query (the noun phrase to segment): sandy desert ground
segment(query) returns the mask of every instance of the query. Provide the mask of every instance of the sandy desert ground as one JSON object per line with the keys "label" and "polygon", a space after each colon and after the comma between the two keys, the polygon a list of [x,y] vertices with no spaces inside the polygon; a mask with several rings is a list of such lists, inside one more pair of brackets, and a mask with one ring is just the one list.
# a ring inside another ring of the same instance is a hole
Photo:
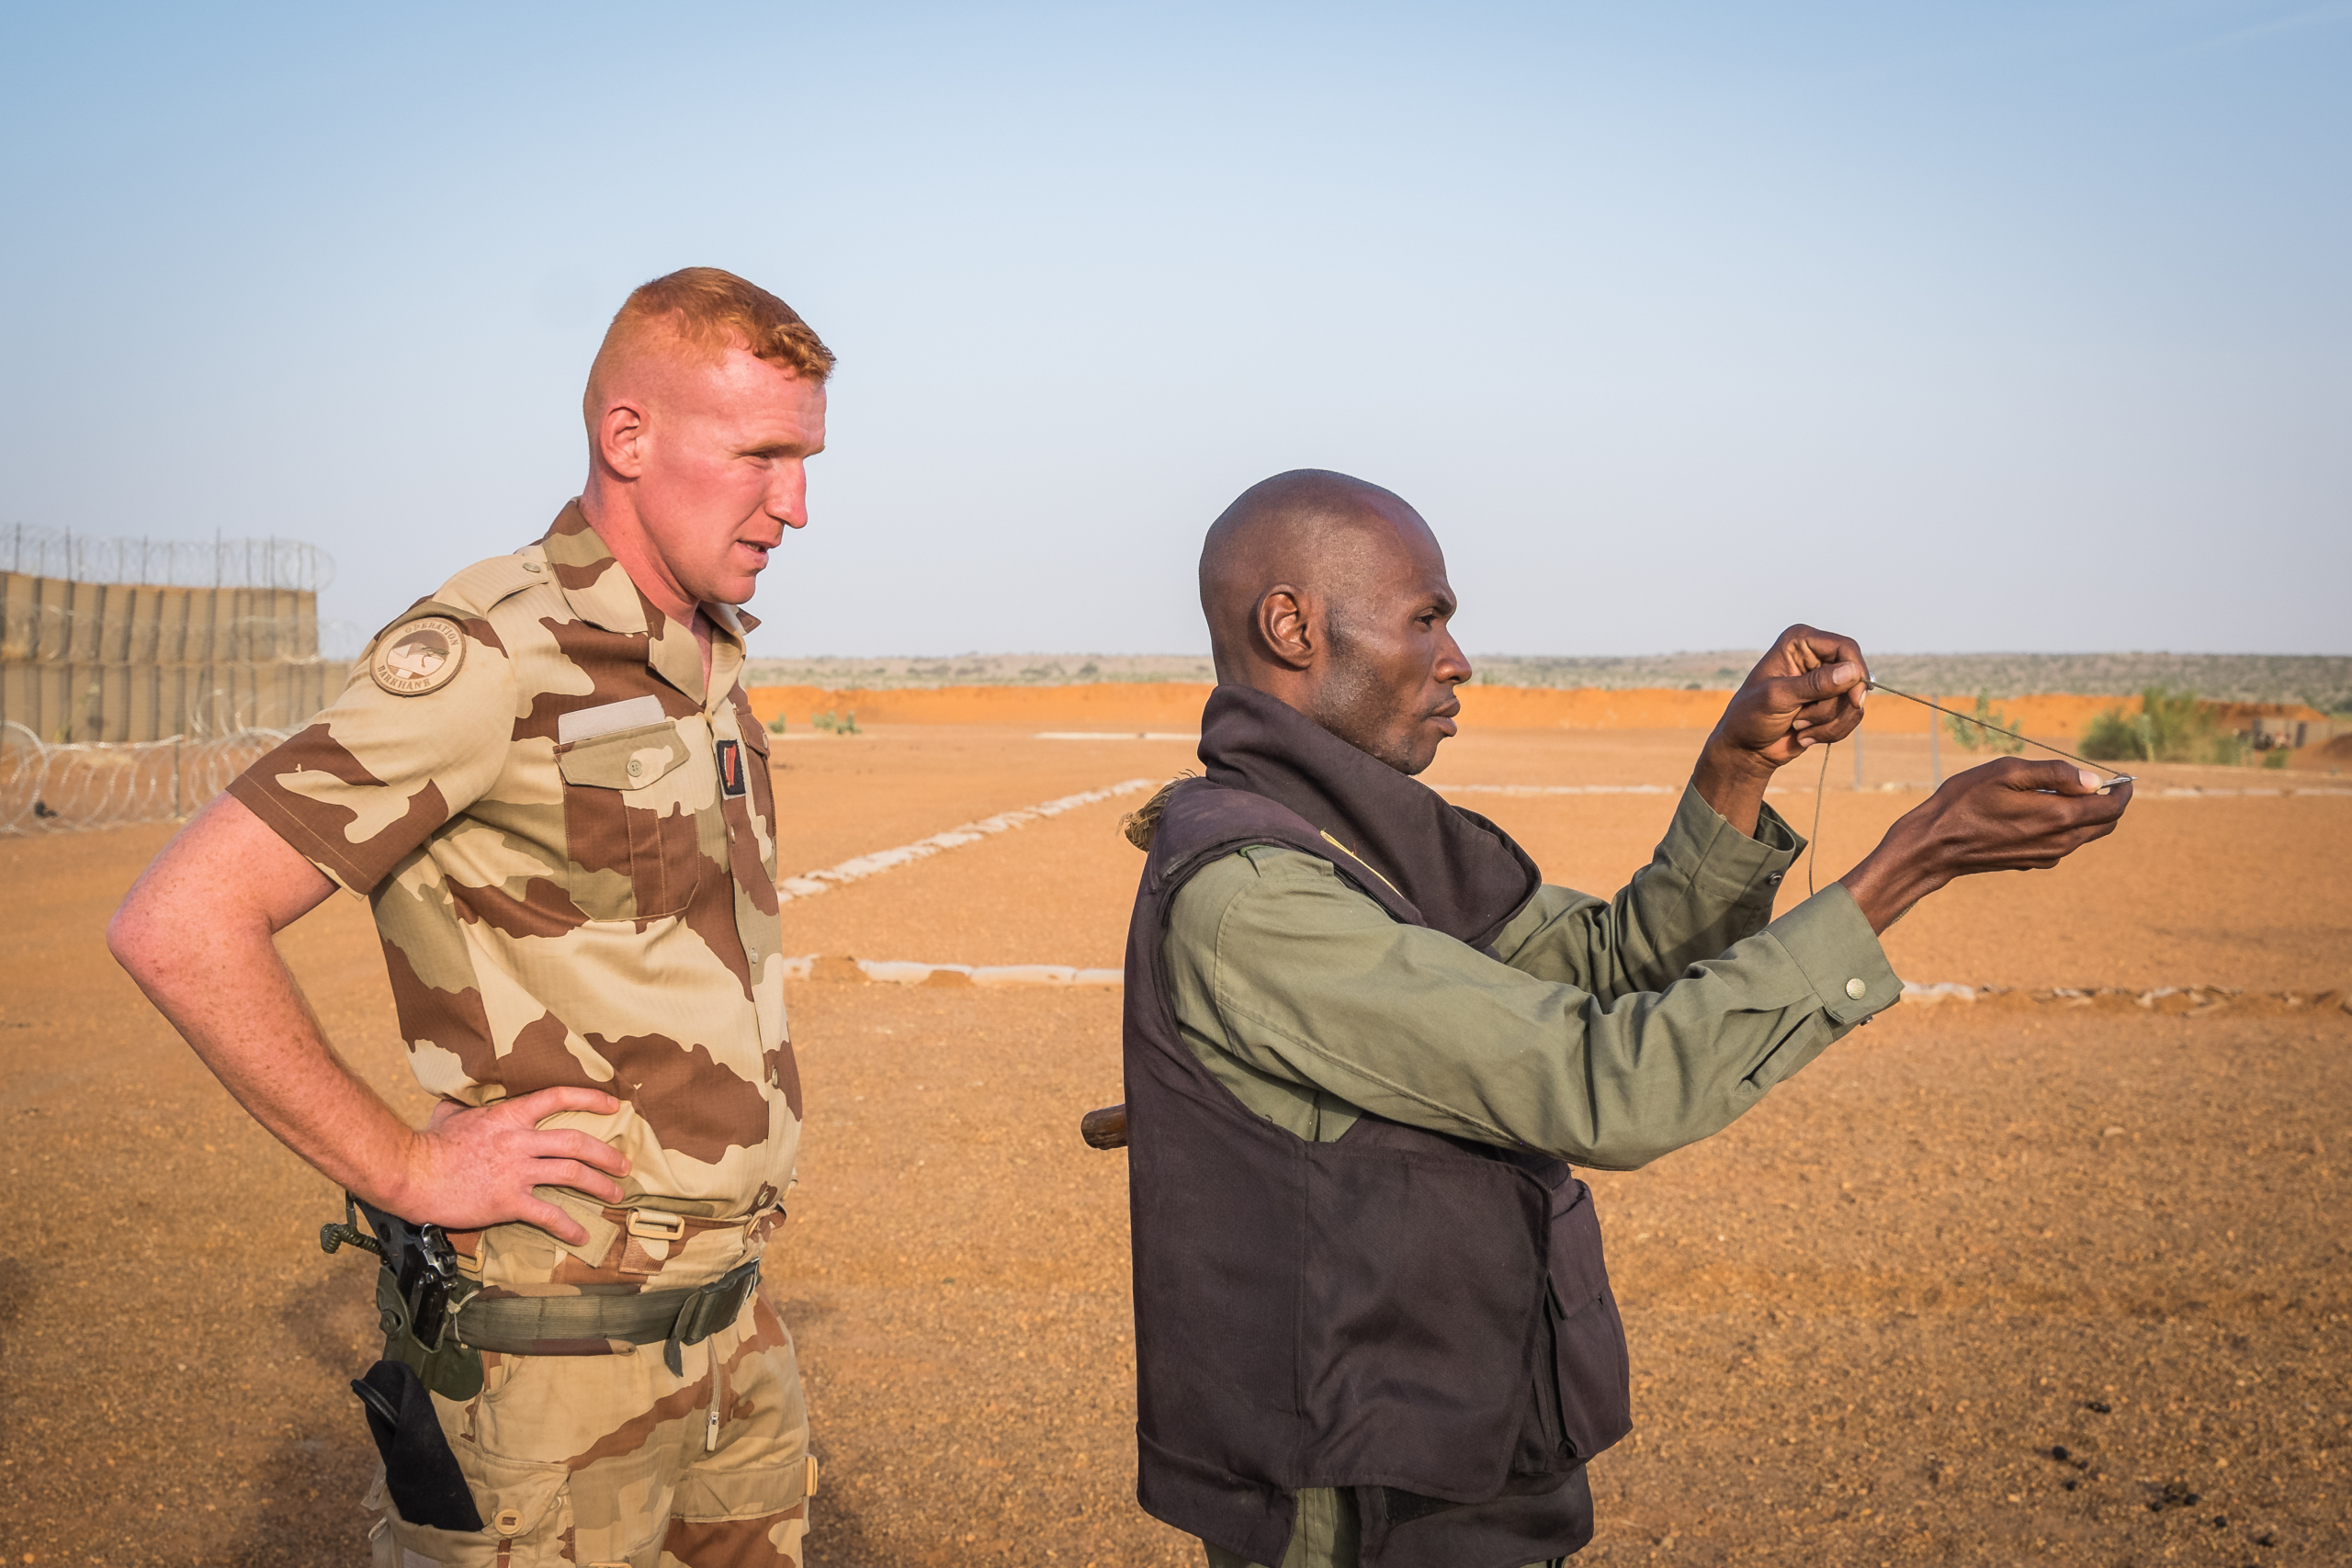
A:
{"label": "sandy desert ground", "polygon": [[[1596,1463],[1597,1562],[2286,1565],[2352,1562],[2346,1195],[2352,1147],[2352,795],[2212,793],[2342,782],[2156,767],[2120,833],[2058,872],[1960,885],[1896,926],[1887,944],[1906,980],[2008,988],[1981,1001],[1903,1006],[1855,1034],[1725,1134],[1638,1173],[1595,1177],[1636,1365],[1637,1433]],[[102,921],[168,828],[0,842],[13,934],[0,958],[0,1160],[13,1201],[0,1255],[0,1541],[8,1563],[300,1564],[356,1562],[373,1454],[345,1382],[375,1356],[367,1267],[315,1246],[337,1194],[244,1119],[106,957]],[[1198,1550],[1134,1507],[1124,1159],[1080,1145],[1077,1116],[1120,1095],[1114,987],[870,984],[836,961],[793,986],[791,1004],[809,1113],[800,1187],[769,1284],[801,1344],[824,1469],[811,1561],[821,1565],[1182,1564]],[[1134,794],[1073,808],[786,905],[787,952],[928,964],[1116,965],[1138,858],[1115,829]],[[821,869],[969,821],[1189,765],[1181,741],[1035,739],[1034,726],[891,727],[775,747],[787,870]],[[1698,743],[1694,731],[1471,731],[1429,776],[1520,836],[1555,880],[1605,892],[1646,859]],[[402,1108],[417,1112],[365,907],[339,898],[282,939],[335,1040]],[[1862,792],[1837,753],[1821,796],[1821,880],[1835,876],[1923,795],[1925,737],[1874,741]],[[1816,805],[1810,766],[1774,802],[1804,831]]]}

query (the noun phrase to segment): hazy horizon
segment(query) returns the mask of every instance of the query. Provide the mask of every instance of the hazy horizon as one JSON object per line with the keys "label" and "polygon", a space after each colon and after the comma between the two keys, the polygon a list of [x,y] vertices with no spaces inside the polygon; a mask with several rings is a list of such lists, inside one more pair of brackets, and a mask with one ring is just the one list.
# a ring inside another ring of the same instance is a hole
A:
{"label": "hazy horizon", "polygon": [[[1922,653],[1865,648],[1874,676],[1899,690],[2008,697],[2045,692],[2131,695],[2155,685],[2226,701],[2301,702],[2332,712],[2352,713],[2352,657],[2140,651],[2059,654],[2016,651]],[[1214,670],[1206,652],[1140,655],[1095,652],[967,652],[952,655],[819,656],[753,659],[747,675],[754,683],[866,686],[1052,684],[1145,681],[1214,681]],[[1561,687],[1724,689],[1736,685],[1761,650],[1712,649],[1657,654],[1570,657],[1470,653],[1474,681],[1490,684]]]}

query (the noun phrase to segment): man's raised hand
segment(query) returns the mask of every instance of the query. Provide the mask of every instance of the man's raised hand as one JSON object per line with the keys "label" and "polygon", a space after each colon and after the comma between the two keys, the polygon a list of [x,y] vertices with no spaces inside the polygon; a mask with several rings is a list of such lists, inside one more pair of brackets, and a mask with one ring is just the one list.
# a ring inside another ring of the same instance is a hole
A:
{"label": "man's raised hand", "polygon": [[1860,647],[1851,637],[1798,624],[1784,630],[1736,693],[1711,740],[1739,752],[1769,772],[1795,759],[1804,749],[1846,739],[1861,721],[1868,669]]}
{"label": "man's raised hand", "polygon": [[582,1132],[562,1129],[540,1130],[537,1123],[562,1111],[610,1114],[620,1107],[615,1097],[596,1089],[567,1087],[543,1089],[477,1109],[445,1100],[435,1108],[424,1130],[416,1134],[400,1190],[386,1193],[384,1206],[417,1224],[437,1224],[447,1230],[469,1231],[515,1220],[536,1225],[570,1244],[587,1240],[585,1229],[560,1209],[536,1196],[534,1187],[567,1187],[605,1203],[617,1202],[625,1194],[614,1177],[628,1174],[628,1162],[616,1148]]}
{"label": "man's raised hand", "polygon": [[1845,739],[1861,722],[1868,669],[1858,644],[1852,638],[1798,624],[1784,630],[1743,682],[1706,744],[1693,776],[1694,786],[1717,812],[1745,833],[1754,834],[1766,783],[1773,772],[1808,749]]}
{"label": "man's raised hand", "polygon": [[2132,796],[2130,783],[2114,784],[2069,762],[2006,758],[1958,773],[1894,825],[1878,847],[1841,880],[1874,929],[1883,931],[1915,902],[1958,876],[1993,871],[2049,869],[2076,849],[2114,830]]}

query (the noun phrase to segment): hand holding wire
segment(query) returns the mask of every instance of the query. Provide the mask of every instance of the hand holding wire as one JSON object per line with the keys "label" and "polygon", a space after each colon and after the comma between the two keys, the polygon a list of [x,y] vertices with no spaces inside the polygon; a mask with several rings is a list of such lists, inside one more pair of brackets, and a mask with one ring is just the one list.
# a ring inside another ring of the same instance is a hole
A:
{"label": "hand holding wire", "polygon": [[1868,668],[1859,645],[1849,637],[1800,624],[1785,629],[1736,692],[1710,739],[1710,749],[1768,773],[1808,750],[1844,739],[1862,721]]}

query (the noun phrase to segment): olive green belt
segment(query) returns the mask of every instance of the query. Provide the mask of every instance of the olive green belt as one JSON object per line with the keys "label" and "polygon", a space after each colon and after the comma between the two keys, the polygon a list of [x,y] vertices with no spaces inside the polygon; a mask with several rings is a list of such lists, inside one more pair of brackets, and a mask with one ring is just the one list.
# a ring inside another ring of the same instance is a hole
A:
{"label": "olive green belt", "polygon": [[582,1341],[605,1340],[639,1345],[663,1343],[665,1362],[673,1375],[683,1376],[682,1347],[697,1343],[735,1322],[758,1288],[760,1261],[756,1257],[702,1286],[621,1294],[582,1294],[546,1296],[476,1295],[456,1312],[455,1337],[470,1348],[514,1354],[558,1354]]}

